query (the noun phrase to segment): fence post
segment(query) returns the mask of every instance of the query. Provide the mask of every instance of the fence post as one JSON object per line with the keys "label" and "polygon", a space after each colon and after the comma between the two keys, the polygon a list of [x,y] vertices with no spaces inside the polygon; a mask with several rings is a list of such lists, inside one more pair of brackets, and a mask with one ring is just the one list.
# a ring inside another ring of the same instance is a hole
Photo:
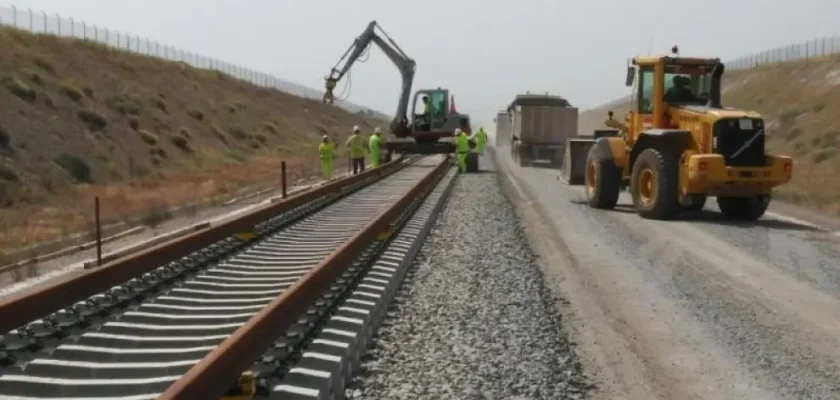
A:
{"label": "fence post", "polygon": [[34,21],[33,12],[31,8],[28,9],[29,15],[29,30],[34,32]]}
{"label": "fence post", "polygon": [[95,214],[96,236],[96,244],[97,262],[97,266],[101,266],[102,262],[102,241],[101,230],[100,207],[100,200],[97,195],[95,198]]}
{"label": "fence post", "polygon": [[87,25],[85,21],[82,21],[83,29],[83,39],[86,40],[87,40]]}
{"label": "fence post", "polygon": [[287,198],[287,179],[286,162],[282,160],[281,165],[281,188],[282,198],[285,199]]}
{"label": "fence post", "polygon": [[70,28],[71,26],[70,33],[69,37],[75,37],[75,22],[73,18],[69,18],[70,22]]}
{"label": "fence post", "polygon": [[62,18],[61,19],[60,15],[56,14],[56,16],[58,27],[58,36],[61,36],[62,34],[61,24]]}
{"label": "fence post", "polygon": [[13,13],[13,27],[17,28],[17,10],[16,6],[11,6]]}

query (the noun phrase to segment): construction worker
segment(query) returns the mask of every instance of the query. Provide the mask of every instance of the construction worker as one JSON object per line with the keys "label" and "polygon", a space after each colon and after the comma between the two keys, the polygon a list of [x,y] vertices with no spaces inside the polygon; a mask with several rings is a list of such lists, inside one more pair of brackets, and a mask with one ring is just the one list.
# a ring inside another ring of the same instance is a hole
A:
{"label": "construction worker", "polygon": [[456,146],[457,160],[458,168],[459,172],[466,172],[466,164],[467,156],[470,150],[469,145],[469,139],[466,133],[459,128],[456,128],[455,132],[456,140]]}
{"label": "construction worker", "polygon": [[432,105],[428,96],[423,96],[422,101],[424,105],[423,117],[425,122],[428,126],[427,129],[431,131],[432,121]]}
{"label": "construction worker", "polygon": [[381,138],[380,136],[381,132],[378,127],[373,130],[373,135],[370,135],[370,139],[368,142],[368,147],[370,150],[370,167],[375,168],[379,166],[380,156],[380,144]]}
{"label": "construction worker", "polygon": [[481,126],[475,136],[476,144],[478,153],[483,155],[488,139],[487,134]]}
{"label": "construction worker", "polygon": [[321,165],[322,172],[324,180],[330,180],[332,175],[333,167],[333,163],[335,156],[335,148],[334,144],[327,135],[323,135],[322,142],[319,146],[319,154]]}
{"label": "construction worker", "polygon": [[363,141],[363,139],[360,134],[360,129],[357,125],[353,127],[353,133],[347,141],[346,144],[349,149],[349,155],[351,159],[353,172],[354,175],[364,171],[365,165],[365,147]]}

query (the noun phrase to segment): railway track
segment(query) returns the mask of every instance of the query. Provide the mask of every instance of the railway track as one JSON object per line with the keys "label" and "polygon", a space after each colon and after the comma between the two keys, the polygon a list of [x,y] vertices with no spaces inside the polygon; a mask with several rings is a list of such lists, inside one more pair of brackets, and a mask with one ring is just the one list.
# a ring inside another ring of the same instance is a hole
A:
{"label": "railway track", "polygon": [[333,190],[272,217],[244,234],[234,235],[179,260],[156,268],[123,284],[36,321],[7,334],[1,347],[8,367],[0,371],[0,399],[94,398],[98,399],[217,398],[231,387],[245,397],[288,398],[302,395],[311,398],[338,394],[384,311],[388,296],[402,279],[400,271],[414,256],[449,186],[436,184],[441,180],[451,182],[455,175],[443,157],[425,157],[402,167],[373,184],[363,181]]}

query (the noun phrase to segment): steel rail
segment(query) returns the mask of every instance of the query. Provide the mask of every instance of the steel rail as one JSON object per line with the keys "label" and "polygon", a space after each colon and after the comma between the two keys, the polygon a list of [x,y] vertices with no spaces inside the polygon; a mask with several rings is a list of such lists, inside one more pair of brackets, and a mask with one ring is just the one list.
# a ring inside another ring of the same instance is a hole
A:
{"label": "steel rail", "polygon": [[407,166],[403,159],[398,159],[355,175],[298,193],[286,199],[269,204],[236,218],[154,246],[139,252],[112,261],[95,268],[87,270],[76,276],[56,281],[48,285],[0,301],[0,332],[8,332],[37,319],[45,317],[55,312],[157,268],[162,265],[180,258],[238,233],[249,232],[258,224],[274,216],[303,205],[329,194],[340,193],[346,188],[364,180],[375,177],[381,178]]}
{"label": "steel rail", "polygon": [[434,187],[438,177],[443,176],[450,164],[448,155],[418,183],[405,193],[393,204],[337,249],[258,312],[162,393],[159,399],[209,399],[222,397],[238,379],[242,372],[250,368],[266,349],[296,321],[332,282],[343,271],[372,243],[384,234],[391,234],[391,225],[405,210],[408,205],[419,197],[428,194]]}

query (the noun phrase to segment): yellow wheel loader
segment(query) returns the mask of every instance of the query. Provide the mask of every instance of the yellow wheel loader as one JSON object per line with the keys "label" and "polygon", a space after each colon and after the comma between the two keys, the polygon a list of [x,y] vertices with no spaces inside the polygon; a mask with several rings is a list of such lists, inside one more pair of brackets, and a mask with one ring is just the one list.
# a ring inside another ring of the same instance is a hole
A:
{"label": "yellow wheel loader", "polygon": [[632,87],[631,110],[622,122],[615,120],[611,110],[606,125],[614,130],[597,130],[594,138],[568,140],[564,172],[567,182],[572,185],[584,185],[588,203],[592,208],[609,209],[615,208],[621,190],[629,189],[634,207],[641,217],[651,219],[673,219],[680,211],[695,211],[703,208],[708,196],[716,196],[721,213],[729,219],[756,220],[764,214],[769,204],[773,188],[790,181],[792,177],[792,158],[787,156],[766,154],[765,149],[765,124],[761,116],[754,112],[725,108],[721,104],[721,82],[724,66],[719,59],[680,57],[676,45],[669,56],[636,57],[628,67],[626,85]]}

